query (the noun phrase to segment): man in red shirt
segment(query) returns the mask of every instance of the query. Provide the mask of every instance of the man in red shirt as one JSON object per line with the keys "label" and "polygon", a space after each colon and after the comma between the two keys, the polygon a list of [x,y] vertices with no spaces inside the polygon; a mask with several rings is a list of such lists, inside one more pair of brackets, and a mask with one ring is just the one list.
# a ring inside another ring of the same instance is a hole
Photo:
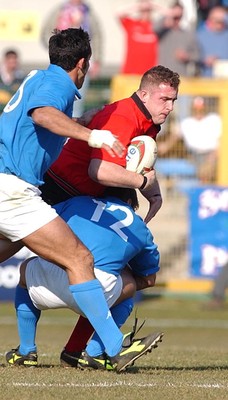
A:
{"label": "man in red shirt", "polygon": [[[145,174],[146,179],[140,174],[125,169],[126,163],[126,154],[121,157],[111,157],[104,149],[92,149],[80,141],[69,139],[57,160],[48,171],[45,177],[45,184],[40,188],[45,201],[51,204],[55,204],[75,195],[85,194],[102,196],[106,186],[128,187],[142,190],[142,194],[149,202],[149,210],[144,222],[147,222],[155,215],[162,203],[159,185],[156,180],[154,184],[154,170]],[[130,97],[107,105],[94,116],[88,126],[92,129],[110,129],[127,148],[132,139],[139,135],[148,135],[155,139],[160,129],[160,124],[164,123],[167,117],[173,109],[174,102],[177,98],[179,83],[179,75],[163,66],[158,66],[150,69],[143,75],[138,90]]]}
{"label": "man in red shirt", "polygon": [[[49,175],[55,180],[60,176],[62,180],[61,185],[73,195],[75,187],[82,194],[102,195],[105,189],[104,185],[92,179],[88,173],[89,161],[96,159],[116,164],[125,167],[126,165],[126,152],[122,158],[118,157],[112,158],[107,152],[103,152],[98,149],[91,151],[88,145],[84,146],[78,141],[69,139],[65,146],[58,160],[54,163],[49,171]],[[113,126],[113,135],[121,136],[122,143],[127,147],[134,136],[145,134],[155,138],[161,126],[152,123],[151,116],[147,110],[142,108],[142,103],[135,92],[131,97],[105,106],[104,109],[96,114],[88,126],[102,127]],[[72,170],[72,164],[74,168],[74,173]],[[68,185],[65,187],[66,181]]]}
{"label": "man in red shirt", "polygon": [[158,57],[158,38],[153,29],[153,24],[151,16],[154,6],[151,1],[145,0],[140,0],[134,4],[124,6],[117,14],[117,16],[121,25],[124,30],[125,40],[125,53],[122,66],[121,67],[120,72],[124,74],[143,74],[148,69],[156,65]]}

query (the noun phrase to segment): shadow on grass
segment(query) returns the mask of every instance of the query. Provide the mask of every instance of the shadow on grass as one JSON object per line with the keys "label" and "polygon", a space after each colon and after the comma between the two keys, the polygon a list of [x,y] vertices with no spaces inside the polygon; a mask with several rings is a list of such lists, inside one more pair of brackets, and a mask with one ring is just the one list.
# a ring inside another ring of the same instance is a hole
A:
{"label": "shadow on grass", "polygon": [[[163,366],[155,367],[147,367],[139,366],[141,367],[134,366],[130,366],[123,372],[119,374],[125,373],[129,373],[133,374],[145,372],[150,372],[152,373],[156,371],[174,371],[172,372],[179,371],[220,371],[218,370],[224,371],[228,371],[228,365],[212,365],[208,366],[185,367],[183,366],[181,367],[171,366],[165,367],[167,366],[161,367]],[[51,369],[53,368],[64,369],[62,366],[54,364],[40,364],[36,367],[13,366],[12,366],[5,364],[0,364],[0,368],[14,368],[37,369]],[[65,369],[72,369],[73,371],[73,367],[69,367]],[[76,368],[78,372],[81,369],[77,368]],[[108,371],[111,373],[116,372],[114,371]],[[99,370],[100,373],[103,370]]]}
{"label": "shadow on grass", "polygon": [[[227,370],[228,372],[228,365],[211,365],[209,366],[201,366],[183,367],[185,366],[179,367],[174,366],[164,367],[141,367],[137,368],[138,370],[145,371],[210,371]],[[134,368],[132,367],[131,367],[132,369]]]}
{"label": "shadow on grass", "polygon": [[22,368],[27,370],[28,369],[44,369],[57,368],[61,368],[61,369],[63,368],[59,365],[53,364],[54,365],[48,364],[40,364],[37,366],[31,366],[29,367],[25,366],[27,367],[20,365],[22,366],[14,365],[15,366],[6,364],[0,364],[0,368],[13,368],[11,369],[17,368],[18,370],[18,368],[22,369]]}

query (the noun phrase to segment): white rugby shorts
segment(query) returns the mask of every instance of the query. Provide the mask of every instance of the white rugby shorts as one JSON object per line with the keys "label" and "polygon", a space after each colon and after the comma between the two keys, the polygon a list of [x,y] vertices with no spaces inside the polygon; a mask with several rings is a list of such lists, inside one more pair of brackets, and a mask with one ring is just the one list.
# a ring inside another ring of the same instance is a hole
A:
{"label": "white rugby shorts", "polygon": [[[42,310],[62,308],[68,308],[79,314],[84,315],[77,306],[73,297],[69,289],[69,283],[67,273],[61,268],[39,257],[35,257],[27,263],[25,275],[28,291],[31,299],[36,308]],[[121,294],[123,285],[121,276],[116,276],[95,268],[94,271],[95,275],[102,285],[105,297],[108,304],[109,308],[114,304]]]}
{"label": "white rugby shorts", "polygon": [[58,216],[55,210],[49,205],[43,201],[40,195],[41,193],[38,188],[24,181],[13,175],[4,174],[0,173],[0,234],[11,240],[13,242],[24,238],[50,222]]}

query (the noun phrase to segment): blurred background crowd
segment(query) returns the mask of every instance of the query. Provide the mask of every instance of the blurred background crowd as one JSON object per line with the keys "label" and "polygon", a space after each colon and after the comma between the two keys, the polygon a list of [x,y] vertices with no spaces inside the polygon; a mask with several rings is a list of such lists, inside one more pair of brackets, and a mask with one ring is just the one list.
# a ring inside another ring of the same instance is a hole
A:
{"label": "blurred background crowd", "polygon": [[[49,0],[48,2],[41,0],[34,5],[28,0],[17,2],[0,0],[1,13],[0,18],[0,41],[1,45],[0,80],[0,113],[29,70],[48,66],[48,41],[54,28],[63,29],[80,26],[89,32],[93,51],[90,70],[82,89],[82,100],[75,103],[74,112],[75,116],[79,116],[86,110],[123,97],[127,88],[130,95],[137,86],[137,78],[154,65],[161,64],[179,73],[185,89],[181,90],[174,112],[169,120],[164,125],[158,139],[158,161],[156,167],[162,187],[165,205],[151,223],[151,229],[160,248],[162,269],[160,280],[184,279],[190,276],[209,279],[210,283],[205,290],[212,290],[211,279],[217,279],[221,272],[226,276],[222,278],[223,286],[218,295],[218,288],[212,292],[212,300],[219,305],[223,304],[227,285],[227,268],[222,268],[227,264],[228,242],[217,220],[212,223],[211,232],[222,239],[220,243],[212,237],[203,244],[202,233],[197,247],[201,248],[206,245],[210,247],[210,254],[214,261],[212,268],[205,268],[205,260],[208,256],[203,254],[195,260],[192,254],[192,247],[188,244],[192,242],[191,229],[194,222],[190,216],[191,190],[225,190],[228,182],[228,169],[224,161],[227,119],[225,115],[225,110],[228,100],[225,92],[228,79],[228,0],[124,0]],[[144,213],[143,204],[140,212]]]}

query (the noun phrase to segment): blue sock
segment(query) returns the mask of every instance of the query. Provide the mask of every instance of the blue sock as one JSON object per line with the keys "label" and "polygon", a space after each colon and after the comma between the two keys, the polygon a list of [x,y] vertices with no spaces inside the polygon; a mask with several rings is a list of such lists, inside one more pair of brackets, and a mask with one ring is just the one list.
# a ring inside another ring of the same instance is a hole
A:
{"label": "blue sock", "polygon": [[[119,328],[124,324],[131,313],[134,305],[133,298],[130,298],[125,300],[117,305],[112,307],[110,310],[112,314],[114,320],[116,324]],[[105,350],[105,348],[100,338],[96,332],[95,332],[86,348],[87,353],[91,356],[94,357],[103,354]]]}
{"label": "blue sock", "polygon": [[110,311],[107,304],[100,282],[96,279],[82,283],[74,285],[70,285],[69,288],[73,296],[75,301],[81,310],[88,319],[95,330],[98,334],[105,346],[107,354],[111,357],[117,354],[121,350],[123,338],[123,335],[115,323],[113,319]]}
{"label": "blue sock", "polygon": [[33,304],[30,298],[29,294],[27,290],[17,285],[16,291],[15,302],[15,306],[17,317],[18,332],[20,341],[19,352],[23,355],[27,355],[31,351],[36,351],[37,349],[35,342],[36,330],[37,323],[40,317],[41,311],[36,308]]}

